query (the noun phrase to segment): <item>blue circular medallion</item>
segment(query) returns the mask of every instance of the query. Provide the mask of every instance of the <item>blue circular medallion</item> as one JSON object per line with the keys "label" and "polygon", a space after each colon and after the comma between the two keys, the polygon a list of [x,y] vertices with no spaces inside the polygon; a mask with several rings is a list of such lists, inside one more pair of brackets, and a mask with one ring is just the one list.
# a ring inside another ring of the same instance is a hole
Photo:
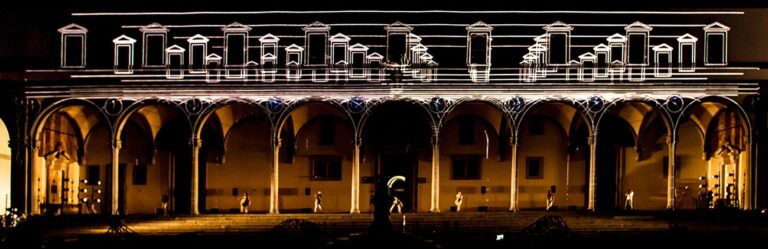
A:
{"label": "blue circular medallion", "polygon": [[352,97],[347,103],[347,108],[353,113],[358,113],[362,112],[365,108],[366,103],[364,99],[360,97]]}
{"label": "blue circular medallion", "polygon": [[283,107],[283,102],[281,99],[277,98],[272,98],[267,101],[267,106],[268,110],[272,113],[276,113],[281,111]]}
{"label": "blue circular medallion", "polygon": [[432,112],[440,113],[445,111],[447,105],[445,99],[439,97],[435,97],[431,99],[430,104],[430,110],[434,111]]}
{"label": "blue circular medallion", "polygon": [[589,98],[587,105],[588,109],[592,112],[598,112],[602,110],[604,106],[604,102],[602,98],[598,96],[593,96]]}
{"label": "blue circular medallion", "polygon": [[677,113],[683,110],[684,103],[683,99],[679,96],[675,95],[676,96],[671,96],[667,99],[666,106],[669,111],[673,113]]}

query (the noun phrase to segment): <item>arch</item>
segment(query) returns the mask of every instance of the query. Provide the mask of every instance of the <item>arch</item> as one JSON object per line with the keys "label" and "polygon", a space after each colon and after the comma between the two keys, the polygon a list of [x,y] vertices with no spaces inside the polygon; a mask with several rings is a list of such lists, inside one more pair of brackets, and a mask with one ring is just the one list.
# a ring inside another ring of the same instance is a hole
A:
{"label": "arch", "polygon": [[[453,119],[463,114],[461,111],[469,105],[477,104],[485,107],[489,107],[493,110],[498,111],[499,115],[498,119],[492,119],[483,115],[477,114],[472,114],[481,119],[482,119],[486,122],[495,130],[496,134],[502,134],[503,130],[507,128],[512,128],[512,123],[509,119],[509,116],[505,114],[504,110],[495,102],[489,100],[473,99],[469,99],[460,101],[454,105],[450,111],[446,114],[442,124],[447,124]],[[507,124],[507,127],[502,127],[503,124]],[[487,112],[482,114],[488,114]]]}
{"label": "arch", "polygon": [[[193,135],[195,138],[199,138],[204,127],[210,118],[218,112],[222,108],[229,106],[236,105],[241,105],[250,107],[262,113],[268,113],[260,105],[252,100],[248,99],[234,98],[228,98],[211,102],[201,111],[201,115],[194,121],[193,126]],[[222,136],[226,138],[227,131],[222,125],[221,130]]]}
{"label": "arch", "polygon": [[568,113],[562,111],[562,109],[556,110],[562,114],[558,117],[551,117],[556,120],[560,127],[567,131],[565,135],[570,136],[570,129],[565,129],[565,127],[571,127],[572,124],[577,116],[583,120],[588,130],[589,134],[593,134],[594,128],[590,119],[585,115],[586,109],[585,111],[581,105],[575,103],[575,100],[563,99],[543,99],[533,102],[530,107],[526,109],[519,119],[525,120],[526,116],[541,112],[541,108],[546,108],[554,104],[572,108]]}
{"label": "arch", "polygon": [[[352,116],[337,100],[332,100],[317,98],[306,98],[297,101],[290,105],[284,112],[283,118],[279,122],[277,129],[278,135],[280,135],[284,129],[287,121],[293,122],[293,130],[292,131],[294,136],[298,135],[301,129],[312,120],[320,116],[329,115],[336,116],[348,122],[352,125],[353,129],[357,129],[357,125]],[[321,110],[327,108],[329,108],[330,112],[316,115],[312,115],[311,107],[311,105],[320,105]],[[306,110],[306,118],[296,117],[295,113]],[[337,113],[342,115],[333,115]]]}
{"label": "arch", "polygon": [[[99,106],[91,100],[78,98],[70,98],[56,101],[40,112],[32,123],[29,136],[34,139],[33,143],[35,143],[38,139],[39,134],[48,118],[57,112],[65,108],[72,106],[83,106],[83,108],[93,109],[97,110],[96,113],[101,114],[97,116],[103,120],[107,122],[110,120],[107,115],[103,112]],[[87,134],[87,131],[81,134]]]}
{"label": "arch", "polygon": [[[147,107],[154,106],[164,106],[174,111],[183,115],[187,121],[186,123],[189,125],[190,130],[192,130],[192,124],[188,116],[185,111],[181,106],[185,103],[161,99],[156,99],[145,99],[137,100],[132,103],[118,116],[113,129],[113,140],[119,139],[122,133],[122,131],[128,119],[135,115],[132,115]],[[153,142],[160,128],[155,129],[153,127]]]}
{"label": "arch", "polygon": [[9,146],[9,144],[4,141],[9,141],[11,140],[9,131],[3,119],[0,119],[0,208],[10,207],[10,200],[12,200],[11,183],[11,166],[12,152]]}
{"label": "arch", "polygon": [[428,119],[430,127],[434,127],[437,125],[436,121],[431,112],[425,105],[425,101],[412,98],[384,98],[373,101],[372,105],[364,111],[360,120],[358,131],[358,136],[362,135],[366,129],[368,120],[373,112],[389,104],[394,103],[404,103],[418,107],[420,113],[424,114]]}
{"label": "arch", "polygon": [[753,137],[752,136],[752,124],[748,114],[744,108],[735,100],[731,98],[724,96],[716,96],[706,96],[694,99],[689,104],[685,106],[681,112],[683,116],[687,115],[694,107],[699,106],[707,102],[713,102],[725,105],[726,107],[734,109],[738,113],[746,132],[747,139],[747,143],[751,145]]}

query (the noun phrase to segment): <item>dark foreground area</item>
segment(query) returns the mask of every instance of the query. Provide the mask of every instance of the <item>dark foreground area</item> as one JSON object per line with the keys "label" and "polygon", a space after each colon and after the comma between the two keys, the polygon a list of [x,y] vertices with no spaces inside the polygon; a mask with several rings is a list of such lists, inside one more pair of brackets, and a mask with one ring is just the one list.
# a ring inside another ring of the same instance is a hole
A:
{"label": "dark foreground area", "polygon": [[[744,245],[762,245],[768,238],[768,216],[757,213],[732,212],[728,213],[674,213],[603,215],[584,213],[471,214],[424,214],[413,218],[408,225],[402,226],[393,215],[391,225],[385,229],[374,229],[363,223],[371,217],[364,215],[326,215],[303,219],[310,216],[282,216],[252,215],[244,216],[160,217],[38,217],[12,229],[3,230],[0,248],[290,248],[517,248],[537,248],[598,246],[612,248],[651,248],[656,247],[709,248]],[[508,226],[504,217],[516,220],[533,219],[527,225],[517,228]],[[135,231],[131,227],[141,228],[141,222],[157,222],[149,226],[156,230]],[[268,223],[280,216],[278,225],[254,226]],[[226,231],[220,231],[222,224],[232,225]],[[360,219],[359,225],[349,220]],[[157,223],[158,219],[167,223]]]}

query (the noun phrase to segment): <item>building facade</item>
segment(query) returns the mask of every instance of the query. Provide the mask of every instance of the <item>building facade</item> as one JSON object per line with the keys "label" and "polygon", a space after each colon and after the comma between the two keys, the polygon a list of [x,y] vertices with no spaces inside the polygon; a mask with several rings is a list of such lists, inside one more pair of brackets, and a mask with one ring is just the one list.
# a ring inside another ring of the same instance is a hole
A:
{"label": "building facade", "polygon": [[632,12],[620,16],[604,12],[437,11],[428,13],[387,11],[251,12],[163,12],[147,13],[77,12],[43,21],[33,28],[44,34],[26,38],[41,46],[22,66],[5,70],[2,120],[10,147],[0,149],[0,182],[7,204],[33,214],[90,213],[119,214],[150,214],[159,212],[167,198],[172,212],[196,214],[238,212],[241,193],[251,195],[252,212],[273,213],[303,212],[312,207],[315,192],[322,191],[325,212],[370,212],[375,180],[381,177],[388,180],[389,193],[403,200],[406,212],[447,212],[457,192],[464,193],[464,210],[520,210],[545,208],[548,190],[555,193],[559,209],[608,211],[624,208],[625,194],[633,191],[636,210],[735,208],[748,210],[766,207],[765,161],[759,157],[764,139],[758,136],[766,127],[766,112],[761,99],[768,49],[750,36],[760,25],[745,25],[766,11],[757,10],[740,11]]}

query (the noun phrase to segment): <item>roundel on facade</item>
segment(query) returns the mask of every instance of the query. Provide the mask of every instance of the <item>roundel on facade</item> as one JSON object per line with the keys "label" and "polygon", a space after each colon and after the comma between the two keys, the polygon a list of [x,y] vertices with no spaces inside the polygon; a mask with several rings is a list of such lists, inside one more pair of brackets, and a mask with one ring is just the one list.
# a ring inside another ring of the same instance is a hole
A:
{"label": "roundel on facade", "polygon": [[351,113],[358,113],[362,112],[365,108],[365,104],[366,104],[364,99],[360,97],[352,97],[347,103],[347,107]]}
{"label": "roundel on facade", "polygon": [[597,96],[593,96],[591,97],[590,97],[587,103],[587,108],[588,106],[589,111],[593,112],[597,112],[602,110],[604,106],[604,101],[601,97]]}
{"label": "roundel on facade", "polygon": [[508,103],[511,111],[519,111],[523,109],[525,105],[525,101],[523,97],[521,97],[517,96],[510,99]]}
{"label": "roundel on facade", "polygon": [[107,101],[106,101],[104,106],[103,108],[106,114],[110,115],[111,116],[117,116],[123,109],[123,104],[121,100],[117,99],[111,99]]}
{"label": "roundel on facade", "polygon": [[191,114],[195,114],[199,113],[202,109],[202,103],[200,99],[199,99],[196,98],[188,100],[185,104],[185,110]]}
{"label": "roundel on facade", "polygon": [[683,98],[675,95],[676,96],[670,96],[665,103],[668,110],[669,111],[673,113],[677,113],[683,110],[684,104]]}
{"label": "roundel on facade", "polygon": [[284,103],[283,102],[280,98],[272,98],[267,101],[267,109],[272,113],[276,113],[281,111],[283,107]]}
{"label": "roundel on facade", "polygon": [[446,101],[445,99],[439,97],[435,97],[431,99],[430,104],[430,110],[434,112],[439,113],[444,112],[447,106]]}

